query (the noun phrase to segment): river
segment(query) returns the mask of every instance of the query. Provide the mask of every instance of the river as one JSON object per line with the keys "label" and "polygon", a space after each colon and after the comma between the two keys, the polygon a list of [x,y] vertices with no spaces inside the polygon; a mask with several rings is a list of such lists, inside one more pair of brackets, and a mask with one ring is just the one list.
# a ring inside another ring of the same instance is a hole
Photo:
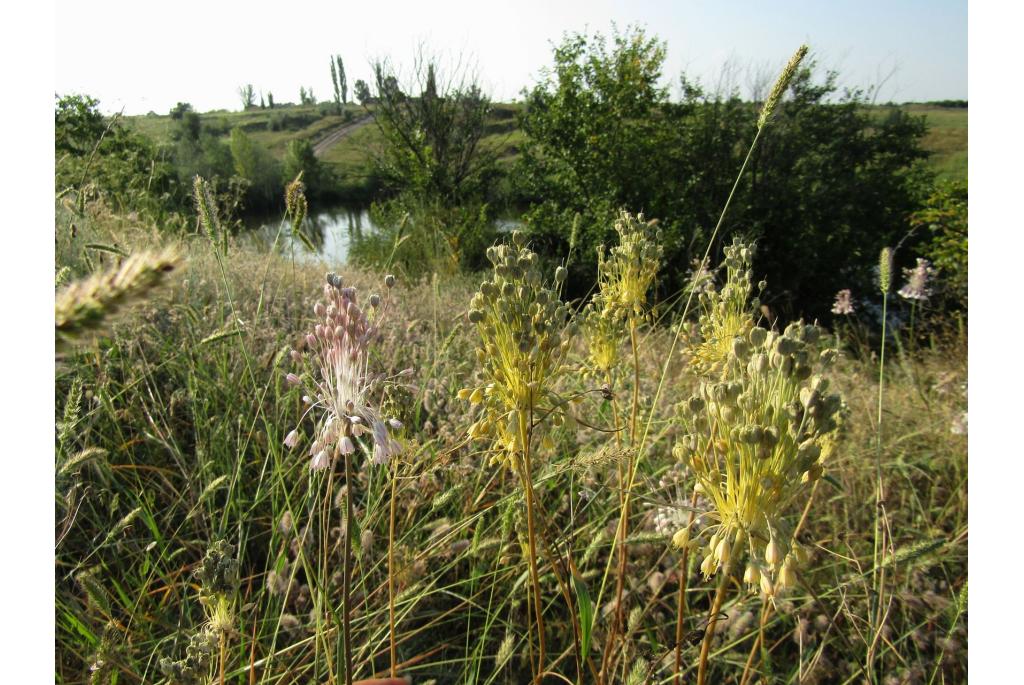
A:
{"label": "river", "polygon": [[[372,233],[377,230],[367,206],[338,205],[311,211],[303,223],[302,229],[316,250],[311,252],[303,241],[292,234],[290,225],[281,219],[282,214],[265,217],[253,217],[245,221],[250,237],[265,248],[271,247],[276,239],[280,253],[300,259],[311,261],[322,261],[328,264],[342,264],[346,262],[352,238],[363,233]],[[508,232],[523,225],[521,219],[514,216],[506,216],[494,219],[494,225],[500,232]]]}

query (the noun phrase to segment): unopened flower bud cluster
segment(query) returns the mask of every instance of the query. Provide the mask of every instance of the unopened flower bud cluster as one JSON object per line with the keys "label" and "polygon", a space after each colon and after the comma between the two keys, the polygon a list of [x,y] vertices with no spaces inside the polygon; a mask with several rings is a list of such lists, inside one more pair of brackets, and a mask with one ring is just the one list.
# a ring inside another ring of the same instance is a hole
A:
{"label": "unopened flower bud cluster", "polygon": [[646,306],[648,293],[655,280],[663,254],[660,230],[656,225],[656,221],[645,221],[642,214],[635,217],[624,211],[614,226],[620,242],[605,256],[603,248],[599,250],[599,283],[605,307],[617,312],[622,316],[641,316]]}
{"label": "unopened flower bud cluster", "polygon": [[[539,419],[538,413],[564,407],[564,403],[552,390],[553,383],[565,368],[564,360],[575,328],[567,324],[568,311],[556,292],[544,285],[536,254],[526,248],[523,234],[515,231],[512,244],[488,248],[487,255],[493,266],[493,277],[483,282],[471,301],[468,318],[477,328],[481,341],[476,353],[480,368],[481,385],[460,390],[459,397],[482,406],[481,418],[469,428],[471,438],[491,438],[497,448],[496,460],[513,459],[523,448],[521,435],[523,422]],[[563,412],[554,410],[551,418],[555,426],[562,422]],[[564,277],[564,268],[556,277]]]}
{"label": "unopened flower bud cluster", "polygon": [[[285,377],[288,383],[303,388],[307,412],[319,413],[317,429],[308,450],[313,470],[325,469],[331,462],[333,450],[349,455],[356,451],[355,440],[365,435],[373,440],[373,462],[380,465],[401,451],[401,445],[389,432],[402,426],[397,419],[383,419],[375,395],[384,380],[383,375],[371,373],[369,366],[371,348],[378,338],[379,326],[386,312],[386,303],[378,295],[371,296],[368,311],[359,305],[356,289],[344,286],[341,276],[330,273],[323,288],[323,301],[315,303],[313,311],[318,323],[304,336],[305,351],[291,350],[292,361],[304,367],[302,374],[290,373]],[[297,428],[288,434],[284,442],[287,447],[296,448],[301,437]],[[389,275],[384,282],[389,290],[394,284],[394,277]]]}
{"label": "unopened flower bud cluster", "polygon": [[663,255],[660,232],[655,221],[645,221],[642,214],[635,217],[624,211],[614,226],[620,242],[606,254],[602,245],[598,251],[599,290],[580,316],[581,329],[587,348],[589,370],[605,376],[618,365],[620,348],[626,332],[626,323],[629,318],[642,316],[646,308],[648,293],[654,283]]}
{"label": "unopened flower bud cluster", "polygon": [[697,392],[677,408],[684,435],[674,447],[674,454],[691,468],[703,493],[712,501],[716,520],[701,569],[709,577],[746,547],[750,564],[745,573],[746,581],[770,594],[777,588],[791,586],[799,554],[789,555],[795,549],[785,517],[792,505],[806,497],[812,484],[823,475],[822,463],[834,445],[843,403],[840,395],[829,392],[829,381],[821,374],[835,358],[835,350],[817,351],[821,333],[817,327],[794,322],[780,335],[755,326],[743,337],[735,337],[724,363],[722,380],[703,382]]}
{"label": "unopened flower bud cluster", "polygon": [[[731,245],[724,248],[725,258],[723,266],[726,272],[726,281],[720,290],[710,285],[699,292],[702,315],[700,321],[700,342],[691,348],[691,363],[700,375],[718,376],[722,373],[725,362],[729,357],[734,339],[745,335],[753,326],[752,313],[758,310],[760,303],[758,298],[750,299],[752,291],[752,277],[751,266],[753,255],[753,247],[736,241]],[[764,282],[758,284],[759,290],[763,290]]]}

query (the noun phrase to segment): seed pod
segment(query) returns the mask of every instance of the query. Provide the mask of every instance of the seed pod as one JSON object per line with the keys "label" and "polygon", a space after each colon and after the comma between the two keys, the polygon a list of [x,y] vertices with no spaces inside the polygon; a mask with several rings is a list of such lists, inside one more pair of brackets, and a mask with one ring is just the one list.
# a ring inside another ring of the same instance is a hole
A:
{"label": "seed pod", "polygon": [[733,355],[739,359],[745,359],[750,351],[750,347],[747,342],[740,338],[738,338],[733,341],[732,350]]}

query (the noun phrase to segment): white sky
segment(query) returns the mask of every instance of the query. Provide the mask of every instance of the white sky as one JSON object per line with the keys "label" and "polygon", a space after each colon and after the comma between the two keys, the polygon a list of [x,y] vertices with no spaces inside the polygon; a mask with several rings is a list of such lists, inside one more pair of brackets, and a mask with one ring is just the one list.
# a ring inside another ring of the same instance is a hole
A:
{"label": "white sky", "polygon": [[369,59],[388,56],[401,65],[410,65],[415,46],[422,42],[442,55],[474,58],[484,86],[497,101],[516,98],[524,86],[533,84],[540,69],[552,63],[551,43],[568,31],[611,31],[613,21],[622,27],[634,22],[669,43],[664,78],[676,91],[681,70],[713,85],[727,60],[737,65],[736,80],[742,89],[756,67],[779,68],[801,42],[807,41],[823,66],[839,68],[843,85],[868,87],[896,67],[881,93],[881,100],[908,101],[967,97],[967,2],[900,0],[739,2],[631,0],[476,2],[457,1],[283,2],[110,1],[102,3],[57,0],[55,92],[82,92],[100,98],[103,111],[166,113],[177,101],[189,101],[199,110],[239,108],[238,85],[251,82],[259,90],[273,92],[276,102],[297,101],[299,86],[311,86],[320,100],[331,96],[328,56],[338,52],[345,62],[350,90],[356,79],[370,80]]}

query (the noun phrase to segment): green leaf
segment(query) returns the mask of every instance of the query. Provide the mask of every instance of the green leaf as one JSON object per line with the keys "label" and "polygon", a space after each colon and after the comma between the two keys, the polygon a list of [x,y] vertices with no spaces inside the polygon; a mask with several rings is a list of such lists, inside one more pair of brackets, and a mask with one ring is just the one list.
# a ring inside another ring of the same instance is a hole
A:
{"label": "green leaf", "polygon": [[593,604],[586,585],[583,579],[574,572],[572,575],[572,584],[576,598],[581,629],[582,645],[582,655],[584,659],[589,654],[589,650],[592,634],[594,613]]}

